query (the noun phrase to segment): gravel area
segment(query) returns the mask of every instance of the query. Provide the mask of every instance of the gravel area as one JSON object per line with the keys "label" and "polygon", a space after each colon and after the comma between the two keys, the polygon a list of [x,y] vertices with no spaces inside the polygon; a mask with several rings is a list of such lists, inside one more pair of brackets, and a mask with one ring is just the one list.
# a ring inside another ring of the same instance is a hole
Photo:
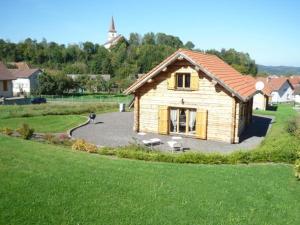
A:
{"label": "gravel area", "polygon": [[[107,113],[98,115],[94,124],[89,124],[75,129],[72,133],[72,138],[82,138],[99,146],[107,146],[114,147],[127,145],[131,142],[135,142],[142,143],[142,140],[148,140],[152,138],[159,138],[162,142],[161,144],[153,146],[153,148],[165,151],[170,151],[171,149],[167,143],[167,142],[172,140],[172,136],[147,133],[144,135],[139,135],[133,131],[133,112],[115,112],[113,113]],[[237,150],[249,150],[259,145],[265,136],[272,122],[272,117],[254,115],[252,124],[246,129],[241,138],[241,143],[237,144],[231,144],[214,141],[201,140],[193,138],[188,138],[184,137],[178,142],[181,142],[186,151],[217,152],[221,152],[225,153]]]}

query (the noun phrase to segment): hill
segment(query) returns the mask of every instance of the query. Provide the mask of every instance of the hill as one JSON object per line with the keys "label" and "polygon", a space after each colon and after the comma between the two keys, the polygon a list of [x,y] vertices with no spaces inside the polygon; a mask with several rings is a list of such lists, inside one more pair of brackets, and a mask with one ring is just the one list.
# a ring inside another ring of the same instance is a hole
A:
{"label": "hill", "polygon": [[300,67],[282,66],[273,66],[257,65],[258,69],[258,73],[265,73],[279,75],[285,75],[300,74]]}

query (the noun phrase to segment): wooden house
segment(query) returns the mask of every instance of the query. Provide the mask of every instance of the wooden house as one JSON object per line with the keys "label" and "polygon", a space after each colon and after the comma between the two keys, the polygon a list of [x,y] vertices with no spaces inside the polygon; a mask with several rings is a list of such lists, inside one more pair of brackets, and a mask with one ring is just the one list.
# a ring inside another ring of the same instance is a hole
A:
{"label": "wooden house", "polygon": [[216,56],[188,50],[180,49],[174,53],[149,72],[135,81],[124,93],[134,95],[134,130],[138,132],[149,132],[163,134],[170,134],[183,135],[201,139],[220,141],[231,143],[238,143],[241,134],[247,125],[251,122],[252,116],[252,111],[253,97],[256,93],[255,84],[255,80],[242,75],[232,67]]}

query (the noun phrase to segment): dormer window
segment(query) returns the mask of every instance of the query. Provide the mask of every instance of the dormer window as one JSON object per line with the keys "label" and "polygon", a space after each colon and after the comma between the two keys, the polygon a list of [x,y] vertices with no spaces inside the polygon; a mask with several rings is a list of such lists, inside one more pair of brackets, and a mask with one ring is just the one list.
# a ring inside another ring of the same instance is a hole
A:
{"label": "dormer window", "polygon": [[177,80],[177,88],[180,89],[187,89],[191,88],[191,74],[189,73],[178,73],[176,74]]}

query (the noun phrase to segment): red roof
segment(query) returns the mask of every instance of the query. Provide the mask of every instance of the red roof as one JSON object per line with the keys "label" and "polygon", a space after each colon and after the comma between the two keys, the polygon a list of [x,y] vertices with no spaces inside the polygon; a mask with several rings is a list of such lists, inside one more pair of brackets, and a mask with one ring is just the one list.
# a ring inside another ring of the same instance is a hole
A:
{"label": "red roof", "polygon": [[29,77],[35,73],[41,70],[39,69],[10,69],[10,72],[17,78],[27,78]]}
{"label": "red roof", "polygon": [[1,61],[0,62],[0,80],[14,80],[15,78],[11,73]]}
{"label": "red roof", "polygon": [[131,85],[125,92],[127,94],[131,93],[145,83],[149,79],[151,78],[162,70],[161,66],[167,66],[164,64],[170,63],[174,61],[180,56],[181,56],[196,66],[200,67],[203,72],[214,79],[222,86],[238,97],[242,100],[247,100],[247,98],[252,97],[256,92],[254,79],[251,79],[251,83],[249,78],[244,76],[232,67],[222,60],[216,56],[199,52],[184,49],[180,49],[174,53],[167,58],[161,63]]}
{"label": "red roof", "polygon": [[280,77],[278,78],[267,78],[267,81],[270,86],[272,90],[273,91],[277,91],[287,82],[292,86],[289,81],[286,77]]}
{"label": "red roof", "polygon": [[294,89],[295,87],[300,85],[300,75],[296,75],[296,76],[289,77],[288,79],[293,87]]}
{"label": "red roof", "polygon": [[270,85],[267,81],[267,78],[265,77],[258,77],[257,76],[256,81],[262,81],[264,84],[264,89],[262,90],[263,94],[268,95],[266,96],[271,96],[272,90],[271,86]]}

